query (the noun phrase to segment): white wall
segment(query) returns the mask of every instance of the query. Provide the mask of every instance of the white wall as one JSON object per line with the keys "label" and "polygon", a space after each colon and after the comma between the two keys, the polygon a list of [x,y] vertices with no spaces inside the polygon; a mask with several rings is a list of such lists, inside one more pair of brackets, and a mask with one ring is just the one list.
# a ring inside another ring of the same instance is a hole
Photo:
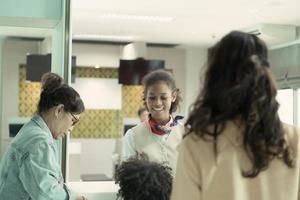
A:
{"label": "white wall", "polygon": [[[77,65],[84,66],[92,66],[99,65],[103,67],[119,67],[119,60],[122,56],[123,46],[116,45],[88,44],[78,43],[74,43],[72,53],[77,57]],[[146,49],[146,59],[160,59],[165,60],[165,67],[173,70],[175,79],[177,86],[181,89],[184,99],[185,95],[185,89],[186,85],[185,80],[186,55],[184,49],[168,48],[150,47]],[[181,105],[180,113],[184,114],[185,110],[185,98]]]}
{"label": "white wall", "polygon": [[203,79],[203,74],[205,70],[205,65],[204,67],[207,57],[207,49],[201,48],[193,48],[191,47],[186,49],[186,62],[185,75],[186,79],[185,84],[185,116],[189,115],[188,114],[189,108],[190,106],[194,101],[199,93],[202,86],[201,85],[201,81],[199,80]]}
{"label": "white wall", "polygon": [[110,67],[117,68],[119,65],[119,60],[121,57],[121,51],[122,47],[117,45],[103,45],[91,44],[77,43],[73,43],[72,54],[77,57],[76,58],[76,65],[83,66],[92,66],[99,65],[102,67]]}
{"label": "white wall", "polygon": [[8,130],[8,119],[12,117],[17,117],[19,113],[18,108],[18,103],[19,87],[18,83],[19,77],[19,64],[26,64],[26,53],[38,53],[38,42],[16,40],[12,39],[8,39],[3,42],[2,60],[2,64],[3,82],[2,89],[3,93],[2,100],[2,111],[1,134],[1,140],[2,144],[1,155],[3,154],[10,140]]}
{"label": "white wall", "polygon": [[[118,79],[117,78],[113,79],[101,78],[85,78],[81,77],[83,78],[76,78],[76,79],[75,83],[71,85],[80,95],[84,103],[86,109],[119,109],[119,111],[122,107],[122,85],[118,83]],[[100,92],[94,92],[96,91],[102,91]]]}

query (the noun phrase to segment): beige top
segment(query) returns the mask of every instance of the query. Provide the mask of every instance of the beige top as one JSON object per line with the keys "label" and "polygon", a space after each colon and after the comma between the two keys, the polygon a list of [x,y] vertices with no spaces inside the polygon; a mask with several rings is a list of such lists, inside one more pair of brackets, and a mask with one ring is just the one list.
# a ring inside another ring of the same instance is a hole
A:
{"label": "beige top", "polygon": [[222,134],[218,139],[218,154],[217,159],[214,155],[213,144],[204,140],[192,133],[185,138],[179,148],[179,156],[177,166],[177,170],[174,182],[171,200],[256,200],[299,200],[299,130],[289,125],[284,125],[288,138],[288,142],[292,147],[295,152],[295,159],[296,163],[295,168],[289,168],[280,160],[273,160],[270,164],[267,170],[263,171],[255,178],[246,178],[242,176],[241,169],[250,169],[251,165],[242,145],[242,131],[233,122],[228,122]]}

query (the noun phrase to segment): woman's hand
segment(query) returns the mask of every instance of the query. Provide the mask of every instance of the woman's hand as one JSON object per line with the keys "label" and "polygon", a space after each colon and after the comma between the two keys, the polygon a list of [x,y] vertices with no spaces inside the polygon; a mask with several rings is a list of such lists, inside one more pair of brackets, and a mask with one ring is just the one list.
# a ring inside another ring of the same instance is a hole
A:
{"label": "woman's hand", "polygon": [[88,200],[86,197],[82,196],[78,197],[77,196],[76,200]]}

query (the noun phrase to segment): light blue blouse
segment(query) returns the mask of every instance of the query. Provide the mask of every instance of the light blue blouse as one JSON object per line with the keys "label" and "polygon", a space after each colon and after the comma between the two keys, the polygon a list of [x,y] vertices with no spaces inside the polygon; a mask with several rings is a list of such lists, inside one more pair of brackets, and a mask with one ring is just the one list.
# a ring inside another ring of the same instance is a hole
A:
{"label": "light blue blouse", "polygon": [[2,158],[0,165],[0,200],[19,200],[23,199],[42,200],[67,200],[71,198],[68,190],[64,184],[59,163],[57,157],[57,152],[53,137],[49,129],[43,119],[39,115],[35,115],[27,124],[26,123],[17,135],[12,141],[6,152]]}

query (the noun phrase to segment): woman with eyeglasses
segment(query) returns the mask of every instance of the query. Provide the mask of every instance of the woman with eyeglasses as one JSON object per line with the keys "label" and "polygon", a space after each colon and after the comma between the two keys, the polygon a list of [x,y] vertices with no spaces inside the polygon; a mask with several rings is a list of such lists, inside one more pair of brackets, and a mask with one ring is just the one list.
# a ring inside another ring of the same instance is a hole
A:
{"label": "woman with eyeglasses", "polygon": [[69,199],[84,200],[84,197],[73,197],[73,194],[65,187],[57,155],[58,151],[54,140],[56,140],[71,132],[75,124],[79,121],[80,115],[85,110],[83,102],[78,93],[71,87],[64,83],[61,77],[53,73],[46,73],[42,78],[42,89],[36,115],[26,124],[22,128],[17,135],[12,141],[2,159],[0,165],[0,199],[18,200],[22,199],[43,200],[67,200]]}

